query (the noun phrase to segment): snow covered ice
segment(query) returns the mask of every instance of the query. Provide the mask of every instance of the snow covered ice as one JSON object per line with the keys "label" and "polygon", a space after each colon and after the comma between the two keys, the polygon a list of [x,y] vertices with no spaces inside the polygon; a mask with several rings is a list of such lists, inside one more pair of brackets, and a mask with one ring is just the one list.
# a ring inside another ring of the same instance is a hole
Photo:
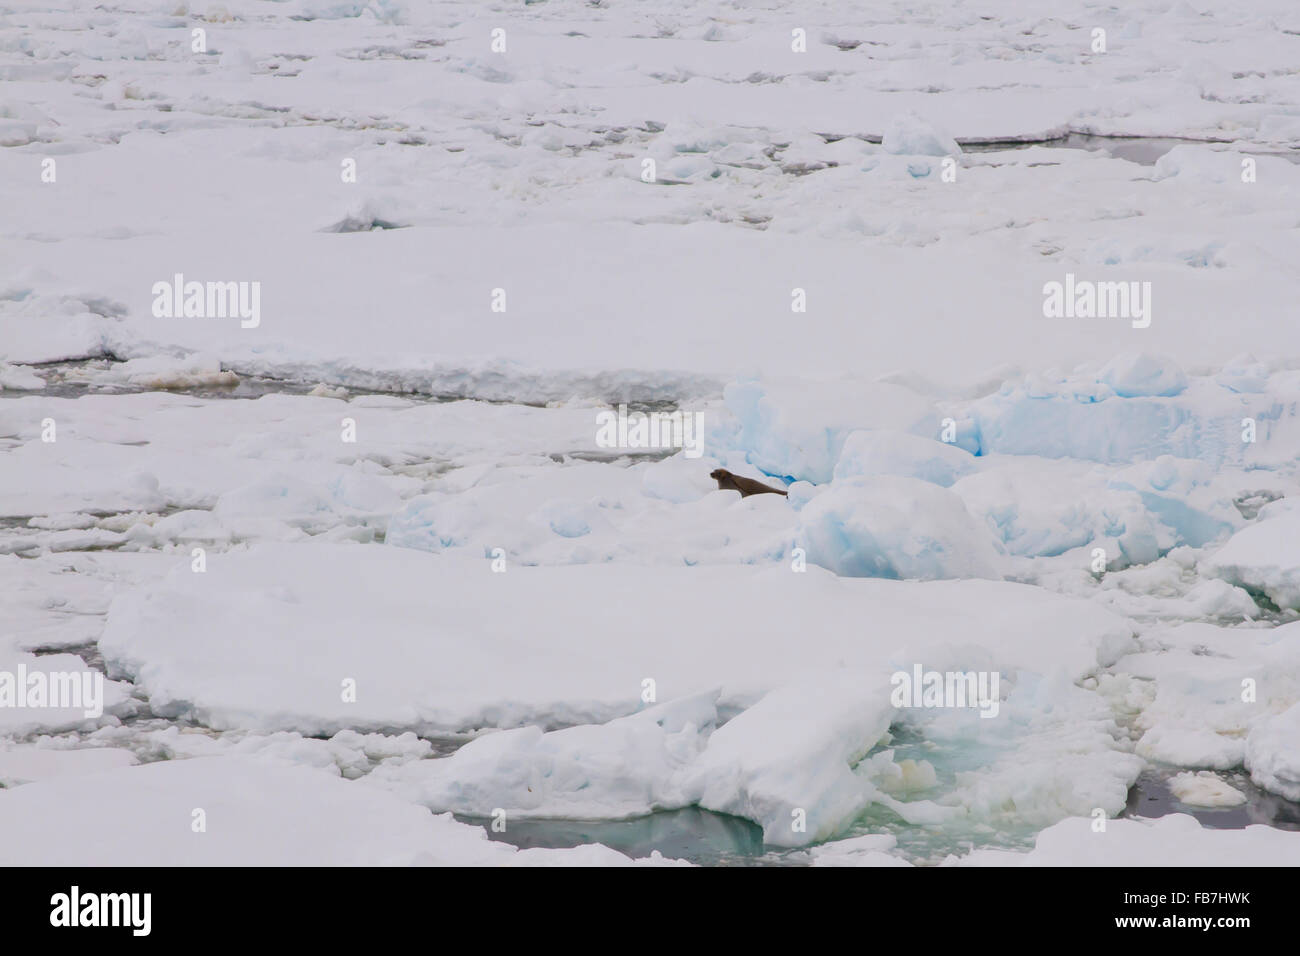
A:
{"label": "snow covered ice", "polygon": [[[133,0],[107,8],[47,0],[0,11],[0,833],[5,865],[672,865],[750,862],[828,866],[1300,865],[1300,185],[1300,11],[1291,0],[1207,3],[909,4],[535,3]],[[611,410],[700,424],[695,447],[607,438],[599,423]],[[739,497],[708,478],[719,467],[787,492]],[[98,681],[101,707],[70,696]],[[215,824],[191,828],[198,804]]]}

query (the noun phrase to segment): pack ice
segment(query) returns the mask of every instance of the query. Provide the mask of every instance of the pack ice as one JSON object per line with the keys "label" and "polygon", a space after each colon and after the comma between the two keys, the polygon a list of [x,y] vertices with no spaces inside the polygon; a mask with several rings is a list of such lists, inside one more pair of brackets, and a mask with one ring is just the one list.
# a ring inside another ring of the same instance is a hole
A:
{"label": "pack ice", "polygon": [[[800,844],[838,832],[875,796],[876,786],[853,770],[901,718],[890,702],[890,674],[917,659],[935,670],[995,669],[1007,676],[1010,704],[1066,747],[1059,705],[1045,688],[1071,685],[1110,662],[1132,645],[1131,627],[1104,609],[1021,585],[979,580],[928,583],[841,578],[814,568],[803,574],[730,565],[656,569],[613,564],[492,570],[492,561],[390,548],[267,545],[214,559],[203,575],[182,563],[156,585],[115,599],[99,644],[112,675],[129,675],[159,714],[192,719],[213,727],[330,734],[344,728],[441,733],[533,725],[474,740],[446,760],[422,761],[392,775],[437,809],[482,814],[494,807],[548,816],[625,816],[694,803],[754,819],[774,845]],[[1099,758],[1119,749],[1106,720],[1079,699],[1075,716],[1091,718]],[[1011,762],[1018,734],[979,733],[979,719],[945,726],[943,732],[985,736]],[[1110,803],[1121,803],[1135,764],[1120,759],[1109,766]],[[619,611],[596,624],[584,608],[594,600]],[[807,830],[790,830],[792,810],[807,813]],[[1051,800],[1042,812],[1061,812]]]}
{"label": "pack ice", "polygon": [[[620,864],[673,861],[598,845],[517,851],[492,820],[639,826],[685,807],[761,833],[763,860],[821,865],[1294,863],[1300,782],[1300,565],[1295,554],[1300,446],[1300,235],[1295,2],[1053,4],[1050,16],[1015,0],[919,9],[911,1],[791,5],[532,3],[134,0],[128,11],[53,0],[5,11],[0,38],[0,467],[0,689],[17,673],[104,679],[103,709],[0,706],[1,858],[10,863]],[[597,418],[616,406],[702,416],[702,452],[601,446]],[[894,704],[894,678],[920,673],[998,675],[995,720],[973,707]],[[740,498],[707,478],[718,466],[788,492]],[[1169,816],[1135,819],[1127,801],[1159,792]]]}

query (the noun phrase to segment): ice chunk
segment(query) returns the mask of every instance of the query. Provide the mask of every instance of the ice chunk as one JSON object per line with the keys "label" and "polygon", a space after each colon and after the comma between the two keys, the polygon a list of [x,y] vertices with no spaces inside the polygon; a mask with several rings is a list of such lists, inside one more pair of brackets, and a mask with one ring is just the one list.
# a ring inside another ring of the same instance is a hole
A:
{"label": "ice chunk", "polygon": [[862,475],[893,475],[916,478],[946,487],[950,486],[960,478],[976,470],[975,460],[969,453],[950,444],[905,433],[881,430],[863,430],[850,433],[845,441],[834,471],[835,480]]}
{"label": "ice chunk", "polygon": [[[1217,470],[1226,463],[1247,464],[1267,458],[1281,463],[1294,457],[1297,446],[1296,412],[1266,395],[1235,394],[1208,378],[1194,379],[1184,385],[1170,367],[1134,361],[1134,365],[1114,364],[1105,375],[1134,397],[1121,397],[1111,385],[1097,381],[1098,375],[1081,375],[1069,378],[1030,376],[1022,384],[1006,384],[1000,392],[977,401],[968,408],[978,436],[978,453],[1068,457],[1106,463],[1127,464],[1166,455],[1179,459],[1202,461]],[[1244,418],[1254,420],[1258,433],[1256,442],[1243,441]]]}
{"label": "ice chunk", "polygon": [[1201,807],[1220,807],[1237,806],[1247,802],[1246,795],[1224,781],[1216,774],[1210,771],[1180,773],[1169,780],[1169,788],[1174,797],[1184,804]]}
{"label": "ice chunk", "polygon": [[1267,390],[1269,375],[1267,367],[1247,353],[1236,357],[1227,364],[1216,377],[1216,381],[1224,387],[1234,392],[1254,394],[1261,393]]}
{"label": "ice chunk", "polygon": [[45,388],[46,383],[44,379],[34,373],[30,368],[20,365],[10,365],[0,359],[0,391],[8,390],[21,391],[38,391]]}
{"label": "ice chunk", "polygon": [[[1265,628],[1257,626],[1217,627],[1203,622],[1148,631],[1151,649],[1123,657],[1112,670],[1154,685],[1153,700],[1137,700],[1134,725],[1144,732],[1135,749],[1140,756],[1181,767],[1226,770],[1241,766],[1248,754],[1250,736],[1258,733],[1268,740],[1268,732],[1259,728],[1271,713],[1276,714],[1300,701],[1300,623]],[[1259,752],[1266,762],[1273,751],[1267,746]]]}
{"label": "ice chunk", "polygon": [[97,381],[118,382],[149,389],[180,389],[217,386],[233,386],[239,383],[238,375],[229,370],[223,370],[219,359],[214,355],[199,353],[183,358],[176,358],[166,355],[135,358],[113,366],[96,377]]}
{"label": "ice chunk", "polygon": [[702,750],[717,718],[716,691],[647,708],[636,714],[601,725],[585,725],[544,733],[535,726],[486,734],[465,745],[448,758],[413,762],[396,769],[382,768],[366,778],[367,783],[388,786],[436,811],[448,811],[487,818],[499,807],[512,817],[561,817],[573,819],[618,819],[686,805],[675,777],[679,769]]}
{"label": "ice chunk", "polygon": [[1148,759],[1183,767],[1207,767],[1223,770],[1229,770],[1241,766],[1244,754],[1244,741],[1228,737],[1209,729],[1172,726],[1161,724],[1153,727],[1144,734],[1137,747],[1138,754]]}
{"label": "ice chunk", "polygon": [[802,509],[806,504],[820,494],[824,493],[830,487],[826,485],[815,485],[806,481],[796,481],[787,487],[787,500],[791,507],[797,511]]}
{"label": "ice chunk", "polygon": [[796,846],[825,839],[841,831],[877,794],[876,788],[852,771],[850,766],[882,737],[896,713],[889,700],[888,685],[865,672],[837,671],[776,690],[713,733],[703,753],[690,765],[683,787],[700,806],[753,819],[763,827],[765,843],[782,846]]}
{"label": "ice chunk", "polygon": [[677,504],[698,500],[717,488],[716,484],[708,477],[709,467],[702,467],[704,460],[686,458],[684,454],[677,454],[665,460],[648,465],[642,472],[642,487],[646,495]]}
{"label": "ice chunk", "polygon": [[931,421],[938,428],[929,401],[902,385],[840,381],[794,386],[758,380],[743,380],[726,386],[726,404],[741,424],[737,445],[746,452],[750,462],[769,474],[820,483],[829,482],[848,434],[861,429],[894,428],[906,431]]}
{"label": "ice chunk", "polygon": [[1172,396],[1182,393],[1188,386],[1188,377],[1171,358],[1144,352],[1125,352],[1110,361],[1098,372],[1098,381],[1110,386],[1119,397]]}
{"label": "ice chunk", "polygon": [[1284,712],[1264,719],[1253,727],[1246,741],[1245,765],[1256,784],[1293,801],[1300,801],[1300,702]]}
{"label": "ice chunk", "polygon": [[809,502],[800,513],[799,540],[805,544],[810,561],[843,576],[930,579],[968,577],[999,578],[999,556],[990,531],[970,515],[959,496],[923,480],[890,476],[851,478],[835,482],[828,491]]}
{"label": "ice chunk", "polygon": [[1105,476],[1093,469],[1073,462],[1037,461],[1031,458],[1011,460],[993,459],[982,473],[959,480],[952,489],[966,504],[972,514],[979,515],[1013,555],[1060,555],[1072,549],[1097,544],[1107,547],[1112,561],[1123,555],[1130,561],[1144,562],[1155,559],[1161,546],[1170,547],[1174,542],[1172,535],[1163,535],[1147,514],[1136,494],[1109,488]]}
{"label": "ice chunk", "polygon": [[961,154],[961,149],[952,137],[914,112],[907,112],[892,119],[882,137],[882,149],[887,153],[903,155],[948,156],[957,156]]}
{"label": "ice chunk", "polygon": [[1274,514],[1246,527],[1231,537],[1226,544],[1201,565],[1203,573],[1220,578],[1245,589],[1263,593],[1279,607],[1300,609],[1300,555],[1295,548],[1300,536],[1300,511],[1293,510]]}
{"label": "ice chunk", "polygon": [[837,867],[849,866],[882,867],[905,867],[911,864],[889,851],[897,846],[897,838],[888,834],[873,834],[836,841],[812,848],[809,852],[813,858],[813,865]]}

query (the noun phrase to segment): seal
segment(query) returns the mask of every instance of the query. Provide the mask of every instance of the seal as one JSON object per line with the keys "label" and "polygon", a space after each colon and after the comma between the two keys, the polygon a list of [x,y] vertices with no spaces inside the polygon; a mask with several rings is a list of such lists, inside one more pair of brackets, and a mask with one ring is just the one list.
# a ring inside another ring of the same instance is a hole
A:
{"label": "seal", "polygon": [[720,490],[735,490],[739,492],[742,498],[753,494],[770,493],[787,496],[787,491],[774,488],[752,479],[735,475],[727,470],[719,468],[710,473],[710,477],[716,480]]}

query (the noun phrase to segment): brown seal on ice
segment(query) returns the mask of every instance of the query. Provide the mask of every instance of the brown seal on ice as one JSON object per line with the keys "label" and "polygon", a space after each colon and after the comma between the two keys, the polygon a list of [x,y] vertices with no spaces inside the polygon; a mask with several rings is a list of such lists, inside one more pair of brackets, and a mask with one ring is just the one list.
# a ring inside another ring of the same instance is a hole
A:
{"label": "brown seal on ice", "polygon": [[716,480],[720,490],[735,490],[739,492],[742,498],[753,494],[770,493],[786,496],[787,491],[771,487],[755,480],[733,474],[725,469],[719,468],[710,473],[710,477]]}

